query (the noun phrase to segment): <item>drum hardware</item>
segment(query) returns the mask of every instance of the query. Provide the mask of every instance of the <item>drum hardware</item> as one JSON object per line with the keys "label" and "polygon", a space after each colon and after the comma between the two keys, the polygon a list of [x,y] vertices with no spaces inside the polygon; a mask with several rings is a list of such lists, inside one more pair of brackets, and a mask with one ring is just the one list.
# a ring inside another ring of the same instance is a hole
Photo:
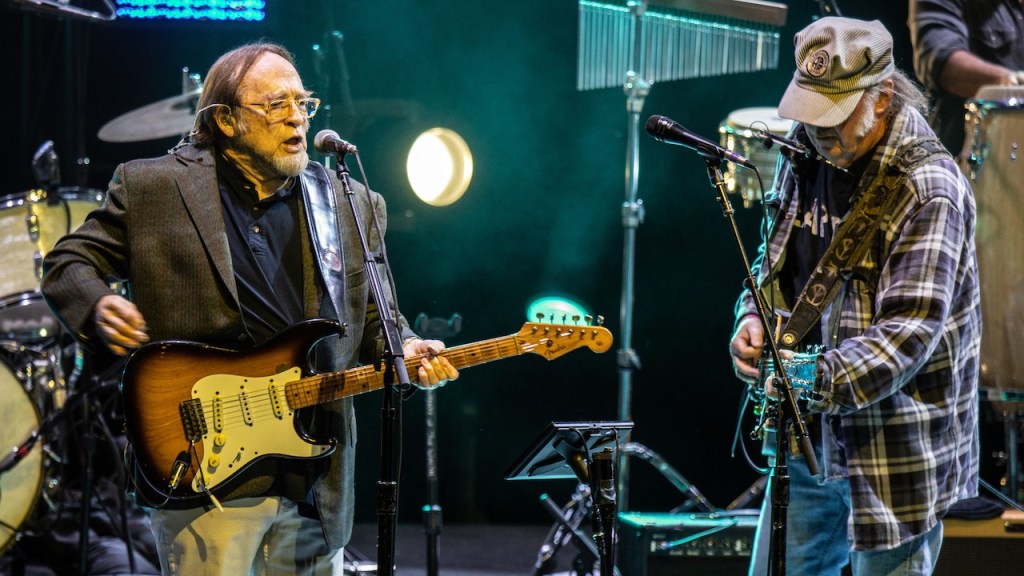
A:
{"label": "drum hardware", "polygon": [[61,178],[60,174],[59,159],[52,140],[47,140],[39,147],[33,156],[31,165],[33,174],[39,187],[45,190],[56,190],[60,185]]}

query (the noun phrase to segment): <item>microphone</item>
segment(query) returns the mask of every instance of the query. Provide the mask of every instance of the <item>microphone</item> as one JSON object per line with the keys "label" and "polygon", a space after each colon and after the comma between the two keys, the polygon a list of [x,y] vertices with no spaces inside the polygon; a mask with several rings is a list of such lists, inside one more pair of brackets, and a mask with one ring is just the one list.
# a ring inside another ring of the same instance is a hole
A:
{"label": "microphone", "polygon": [[20,445],[13,448],[0,462],[0,474],[4,473],[13,468],[28,455],[41,436],[37,430],[32,432],[27,440]]}
{"label": "microphone", "polygon": [[335,131],[329,129],[325,129],[318,132],[314,139],[314,148],[319,152],[323,154],[356,154],[357,150],[356,146],[342,139]]}
{"label": "microphone", "polygon": [[718,160],[723,159],[756,170],[756,166],[744,157],[689,131],[678,123],[664,116],[652,115],[646,123],[646,131],[657,140],[661,142],[685,146],[694,150],[707,159]]}
{"label": "microphone", "polygon": [[168,491],[171,492],[175,490],[180,482],[183,476],[188,469],[190,464],[190,458],[188,452],[184,450],[179,453],[172,465],[170,480],[168,482]]}
{"label": "microphone", "polygon": [[800,142],[777,135],[760,128],[755,133],[756,137],[762,140],[765,148],[770,149],[774,144],[778,144],[781,152],[790,159],[794,160],[813,157],[814,153],[806,146]]}
{"label": "microphone", "polygon": [[[590,467],[590,484],[594,510],[592,514],[592,526],[593,536],[599,556],[601,567],[614,566],[615,526],[615,518],[617,511],[617,507],[615,487],[616,481],[614,472],[613,453],[609,448],[593,455]],[[610,571],[601,570],[601,574],[610,574]]]}

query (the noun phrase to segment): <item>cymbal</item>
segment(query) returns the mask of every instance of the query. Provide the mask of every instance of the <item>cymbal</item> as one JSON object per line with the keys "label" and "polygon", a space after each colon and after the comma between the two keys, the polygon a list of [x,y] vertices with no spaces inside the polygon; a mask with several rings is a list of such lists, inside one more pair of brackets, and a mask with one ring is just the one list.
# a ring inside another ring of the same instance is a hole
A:
{"label": "cymbal", "polygon": [[181,95],[164,99],[123,114],[107,122],[98,132],[99,140],[117,143],[142,141],[182,135],[189,132],[193,127],[196,104],[202,89],[198,88]]}

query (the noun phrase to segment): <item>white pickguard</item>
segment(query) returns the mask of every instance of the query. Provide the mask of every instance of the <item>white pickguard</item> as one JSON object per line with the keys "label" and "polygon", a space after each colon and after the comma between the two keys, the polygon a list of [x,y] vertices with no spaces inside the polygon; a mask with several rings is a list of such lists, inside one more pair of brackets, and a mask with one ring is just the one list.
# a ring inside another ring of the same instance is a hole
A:
{"label": "white pickguard", "polygon": [[210,375],[196,382],[192,388],[192,397],[201,401],[207,432],[202,436],[203,456],[199,471],[193,479],[192,487],[195,492],[203,492],[203,483],[209,490],[222,483],[260,457],[277,456],[305,458],[323,455],[333,448],[333,444],[318,444],[303,438],[295,430],[294,411],[290,410],[285,399],[285,384],[301,378],[301,371],[296,367],[268,377],[256,378],[222,374]]}

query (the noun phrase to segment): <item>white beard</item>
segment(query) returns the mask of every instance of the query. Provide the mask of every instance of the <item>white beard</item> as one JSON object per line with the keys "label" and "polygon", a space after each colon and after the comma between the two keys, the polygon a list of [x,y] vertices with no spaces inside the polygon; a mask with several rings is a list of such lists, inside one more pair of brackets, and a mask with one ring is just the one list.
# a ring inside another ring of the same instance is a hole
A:
{"label": "white beard", "polygon": [[[272,157],[269,161],[259,156],[256,151],[247,146],[239,146],[251,157],[255,160],[271,168],[274,173],[283,178],[290,178],[295,177],[302,173],[307,166],[309,161],[308,155],[304,154],[294,155],[282,158],[277,156]],[[248,121],[242,116],[236,116],[238,120],[237,128],[238,126],[239,135],[243,135],[249,131],[250,127]]]}
{"label": "white beard", "polygon": [[274,157],[271,162],[272,167],[281,175],[287,177],[295,177],[302,173],[307,166],[309,161],[308,155],[303,154],[283,158]]}

